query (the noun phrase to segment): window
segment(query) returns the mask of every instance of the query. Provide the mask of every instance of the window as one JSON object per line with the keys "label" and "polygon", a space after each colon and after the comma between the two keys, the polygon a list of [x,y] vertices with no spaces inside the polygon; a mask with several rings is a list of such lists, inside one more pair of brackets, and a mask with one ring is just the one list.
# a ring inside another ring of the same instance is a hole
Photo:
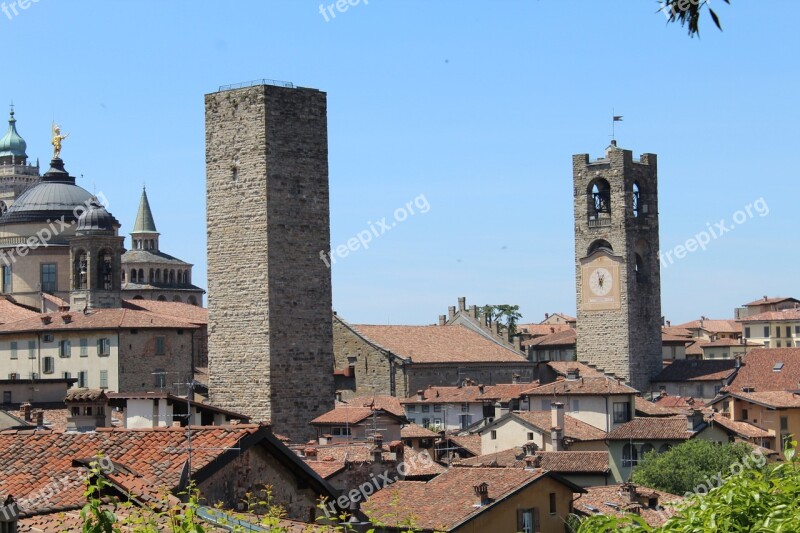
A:
{"label": "window", "polygon": [[156,369],[154,373],[154,380],[156,388],[162,389],[166,387],[166,374],[164,369]]}
{"label": "window", "polygon": [[15,373],[9,373],[8,375],[8,379],[11,380],[15,380],[19,379],[19,374]]}
{"label": "window", "polygon": [[704,395],[704,386],[701,384],[696,386],[696,390],[695,393],[697,397],[702,398]]}
{"label": "window", "polygon": [[532,432],[527,432],[527,441],[529,441],[529,442],[534,440],[534,433]]}
{"label": "window", "polygon": [[40,265],[40,275],[41,289],[43,292],[52,293],[56,292],[57,288],[57,265],[53,263],[45,263]]}
{"label": "window", "polygon": [[414,405],[407,405],[406,407],[406,411],[409,413],[411,413],[416,412],[416,406]]}
{"label": "window", "polygon": [[102,338],[97,340],[98,356],[110,356],[110,339],[106,338]]}
{"label": "window", "polygon": [[461,412],[464,413],[469,412],[469,404],[467,403],[462,403],[461,408]]}
{"label": "window", "polygon": [[800,335],[800,325],[796,325],[795,328],[795,336],[796,336]]}
{"label": "window", "polygon": [[541,532],[540,525],[539,511],[536,507],[531,509],[522,509],[518,510],[518,520],[517,531],[524,533],[537,533]]}
{"label": "window", "polygon": [[77,386],[80,388],[87,388],[88,386],[88,372],[86,371],[79,371],[78,374],[78,379]]}
{"label": "window", "polygon": [[38,372],[32,372],[28,375],[31,380],[35,380],[39,379],[39,375]]}
{"label": "window", "polygon": [[497,434],[496,430],[492,430],[490,436],[491,440],[496,440],[497,438]]}
{"label": "window", "polygon": [[108,371],[106,370],[101,370],[100,373],[100,388],[103,389],[107,389],[108,387]]}
{"label": "window", "polygon": [[441,429],[442,425],[442,419],[440,418],[435,418],[433,422],[433,427],[437,429],[437,430]]}
{"label": "window", "polygon": [[65,371],[62,375],[64,379],[71,379],[71,372]]}
{"label": "window", "polygon": [[638,454],[636,448],[627,442],[623,447],[622,454],[622,467],[630,467],[635,466],[638,462]]}
{"label": "window", "polygon": [[466,429],[469,427],[471,420],[471,415],[469,414],[462,414],[460,417],[460,428],[462,429]]}
{"label": "window", "polygon": [[442,406],[439,404],[437,404],[433,406],[433,411],[436,412],[441,412],[442,410]]}
{"label": "window", "polygon": [[2,293],[8,294],[12,292],[12,270],[10,265],[4,265],[2,268]]}
{"label": "window", "polygon": [[81,338],[79,342],[80,348],[80,357],[88,357],[88,339],[84,338]]}
{"label": "window", "polygon": [[627,402],[613,402],[613,411],[614,423],[624,423],[630,421],[630,404]]}
{"label": "window", "polygon": [[59,343],[59,356],[63,358],[68,358],[71,354],[71,340],[61,340]]}
{"label": "window", "polygon": [[28,358],[31,359],[35,359],[36,357],[36,341],[34,340],[29,340],[28,343]]}
{"label": "window", "polygon": [[781,348],[782,346],[781,341],[779,340],[777,341],[776,342],[776,348]]}
{"label": "window", "polygon": [[4,404],[8,404],[12,403],[12,392],[10,391],[4,391],[3,394],[3,402]]}
{"label": "window", "polygon": [[48,374],[52,374],[54,371],[54,358],[49,356],[43,358],[43,373]]}
{"label": "window", "polygon": [[764,326],[764,337],[769,337],[770,335],[770,327],[768,326]]}
{"label": "window", "polygon": [[742,420],[746,421],[749,417],[749,414],[748,409],[742,409],[741,414]]}
{"label": "window", "polygon": [[572,411],[573,413],[577,413],[580,412],[580,400],[576,399],[572,401]]}
{"label": "window", "polygon": [[745,327],[744,332],[745,339],[746,338],[751,338],[750,327]]}
{"label": "window", "polygon": [[430,412],[430,405],[422,405],[422,412]]}
{"label": "window", "polygon": [[11,341],[10,346],[10,358],[13,359],[17,359],[18,357],[18,345],[16,341]]}
{"label": "window", "polygon": [[351,436],[351,428],[349,427],[333,427],[331,431],[331,435],[334,436],[340,436],[347,437]]}
{"label": "window", "polygon": [[155,340],[156,340],[155,354],[158,355],[164,355],[165,353],[165,337],[163,336],[157,336]]}
{"label": "window", "polygon": [[552,492],[550,493],[549,494],[549,511],[551,515],[553,515],[557,513],[557,506],[556,493]]}
{"label": "window", "polygon": [[788,417],[786,416],[781,416],[780,419],[780,430],[783,431],[788,431]]}
{"label": "window", "polygon": [[43,342],[48,343],[52,342],[54,341],[54,337],[53,334],[47,333],[48,334],[44,334],[42,337]]}
{"label": "window", "polygon": [[790,336],[791,338],[791,330],[790,326],[786,326],[785,329],[785,337],[789,338]]}
{"label": "window", "polygon": [[430,418],[422,418],[422,427],[428,428],[430,425]]}

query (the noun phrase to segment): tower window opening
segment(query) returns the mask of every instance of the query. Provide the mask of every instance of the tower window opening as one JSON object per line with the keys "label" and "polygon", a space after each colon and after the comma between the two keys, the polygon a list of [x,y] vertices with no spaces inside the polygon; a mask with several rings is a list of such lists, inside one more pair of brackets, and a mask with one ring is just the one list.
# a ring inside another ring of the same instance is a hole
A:
{"label": "tower window opening", "polygon": [[[98,255],[98,288],[104,290],[111,290],[113,277],[113,268],[111,251],[103,250]],[[139,280],[143,277],[143,273],[139,270],[138,275]],[[133,276],[133,270],[132,272],[132,278]]]}
{"label": "tower window opening", "polygon": [[76,257],[75,268],[75,290],[87,289],[88,273],[88,261],[86,252],[80,251]]}
{"label": "tower window opening", "polygon": [[588,219],[590,227],[609,226],[611,221],[611,194],[609,182],[604,179],[598,179],[590,182],[588,193]]}
{"label": "tower window opening", "polygon": [[632,189],[632,196],[631,200],[632,204],[632,212],[634,217],[637,218],[641,215],[641,195],[639,186],[637,182],[634,182]]}

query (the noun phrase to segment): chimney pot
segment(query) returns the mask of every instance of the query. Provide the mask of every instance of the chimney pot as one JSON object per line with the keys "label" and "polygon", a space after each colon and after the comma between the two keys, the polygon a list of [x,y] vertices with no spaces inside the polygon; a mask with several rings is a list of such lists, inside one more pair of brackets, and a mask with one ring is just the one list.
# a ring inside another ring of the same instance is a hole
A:
{"label": "chimney pot", "polygon": [[456,312],[456,307],[454,306],[449,306],[448,309],[448,314],[449,318],[453,318],[455,316]]}
{"label": "chimney pot", "polygon": [[418,390],[417,393],[418,400],[422,401],[422,400],[426,399],[424,397],[424,391],[422,390]]}
{"label": "chimney pot", "polygon": [[466,297],[459,297],[458,300],[458,307],[459,311],[466,311]]}
{"label": "chimney pot", "polygon": [[447,320],[447,316],[445,315],[439,315],[439,326],[443,326],[446,324]]}
{"label": "chimney pot", "polygon": [[36,410],[35,412],[36,422],[36,426],[39,427],[43,427],[44,425],[44,412],[41,410]]}
{"label": "chimney pot", "polygon": [[21,413],[23,417],[23,418],[26,422],[30,422],[32,421],[31,412],[32,408],[31,404],[26,402],[21,405]]}

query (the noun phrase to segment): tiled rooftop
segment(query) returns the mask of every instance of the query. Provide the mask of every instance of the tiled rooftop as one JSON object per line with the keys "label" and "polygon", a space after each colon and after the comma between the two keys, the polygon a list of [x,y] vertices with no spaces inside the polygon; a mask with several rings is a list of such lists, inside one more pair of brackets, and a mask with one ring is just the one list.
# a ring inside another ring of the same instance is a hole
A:
{"label": "tiled rooftop", "polygon": [[555,396],[578,395],[623,395],[636,394],[637,390],[610,377],[593,377],[579,377],[578,379],[570,380],[565,379],[542,385],[527,390],[525,394],[529,396]]}
{"label": "tiled rooftop", "polygon": [[630,496],[622,491],[619,484],[605,486],[587,487],[587,494],[582,495],[575,503],[575,510],[590,516],[597,514],[620,517],[629,512],[634,512],[652,527],[656,527],[662,524],[673,514],[672,507],[665,504],[675,504],[682,501],[681,497],[668,493],[641,486],[636,487],[637,492],[645,496],[657,497],[659,506],[666,507],[663,511],[641,504],[631,505]]}
{"label": "tiled rooftop", "polygon": [[503,451],[460,460],[458,466],[494,466],[510,468],[525,468],[528,464],[528,460],[538,457],[540,461],[540,467],[544,470],[560,473],[583,473],[604,474],[609,471],[609,457],[606,451],[569,451],[549,452],[537,451],[531,456],[527,456],[523,450],[513,448]]}
{"label": "tiled rooftop", "polygon": [[654,417],[636,418],[613,429],[608,435],[608,440],[629,440],[633,439],[652,440],[688,440],[694,433],[687,430],[687,421],[686,417],[681,416],[672,418],[656,418]]}
{"label": "tiled rooftop", "polygon": [[[569,415],[564,415],[564,436],[581,441],[604,440],[606,436],[605,432],[592,426]],[[536,427],[545,432],[550,432],[552,425],[552,415],[551,411],[514,411],[512,415]]]}
{"label": "tiled rooftop", "polygon": [[687,360],[683,359],[673,361],[667,366],[652,380],[654,383],[663,382],[719,381],[729,378],[735,371],[736,361],[732,359],[724,360]]}
{"label": "tiled rooftop", "polygon": [[800,389],[800,348],[773,348],[769,349],[756,349],[749,351],[743,359],[743,365],[727,390],[734,392],[742,392],[745,387],[752,387],[754,392],[794,390]]}

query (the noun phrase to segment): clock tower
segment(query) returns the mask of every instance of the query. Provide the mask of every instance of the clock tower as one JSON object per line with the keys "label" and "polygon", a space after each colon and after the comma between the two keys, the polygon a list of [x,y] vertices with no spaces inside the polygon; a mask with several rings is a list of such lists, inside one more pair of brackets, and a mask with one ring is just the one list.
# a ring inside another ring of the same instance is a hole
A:
{"label": "clock tower", "polygon": [[606,151],[606,157],[591,161],[586,153],[573,156],[577,315],[577,358],[622,378],[640,391],[648,391],[650,379],[661,370],[661,319],[657,179],[657,159],[655,154],[643,154],[637,161],[630,150],[619,149],[613,141]]}

